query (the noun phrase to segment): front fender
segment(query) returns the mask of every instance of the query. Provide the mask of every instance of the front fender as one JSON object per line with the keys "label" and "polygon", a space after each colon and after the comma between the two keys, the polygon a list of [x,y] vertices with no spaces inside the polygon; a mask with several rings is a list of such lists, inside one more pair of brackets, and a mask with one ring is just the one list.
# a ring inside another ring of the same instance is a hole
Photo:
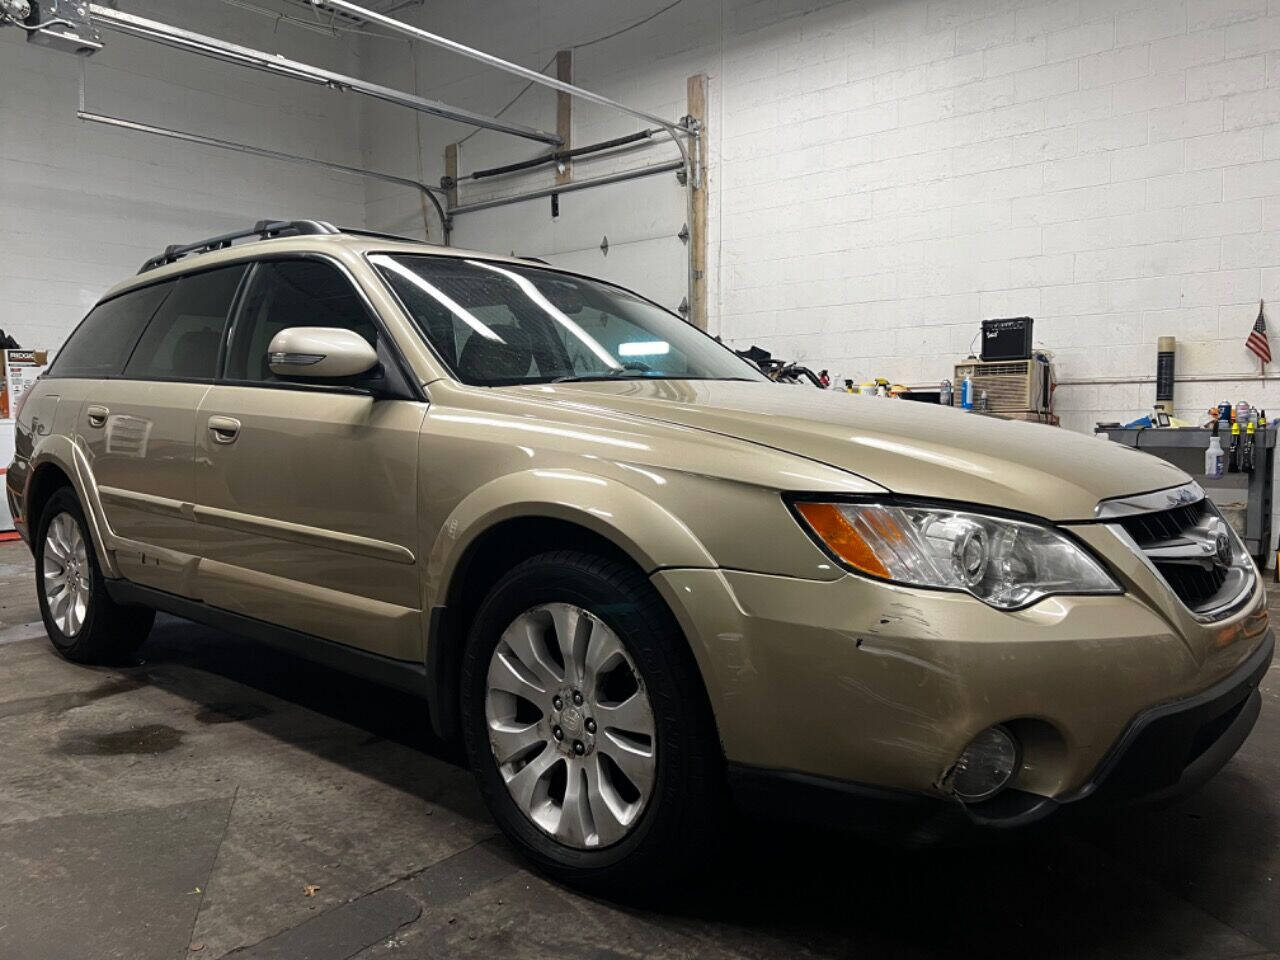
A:
{"label": "front fender", "polygon": [[30,516],[30,496],[33,483],[42,470],[56,467],[69,478],[82,507],[103,576],[109,579],[120,578],[120,573],[115,560],[114,549],[116,538],[107,521],[90,465],[83,451],[65,435],[55,433],[42,438],[33,451],[23,494],[24,513],[27,517],[30,538],[34,538],[36,518]]}
{"label": "front fender", "polygon": [[648,574],[661,567],[716,567],[713,557],[686,524],[654,500],[617,480],[574,469],[532,469],[502,476],[473,491],[458,504],[445,521],[430,550],[428,568],[428,606],[441,605],[460,560],[477,537],[506,519],[537,517],[564,520],[591,530],[618,546]]}

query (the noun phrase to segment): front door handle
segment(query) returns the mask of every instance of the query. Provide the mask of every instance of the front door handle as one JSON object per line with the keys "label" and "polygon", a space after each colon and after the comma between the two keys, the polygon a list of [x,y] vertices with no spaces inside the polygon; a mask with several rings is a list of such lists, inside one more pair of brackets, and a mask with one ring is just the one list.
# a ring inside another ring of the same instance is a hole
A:
{"label": "front door handle", "polygon": [[96,428],[100,428],[104,426],[109,415],[109,409],[105,406],[93,404],[88,406],[86,412],[89,425]]}
{"label": "front door handle", "polygon": [[208,421],[208,428],[215,443],[226,444],[233,443],[237,438],[241,425],[240,421],[231,417],[219,416],[211,416]]}

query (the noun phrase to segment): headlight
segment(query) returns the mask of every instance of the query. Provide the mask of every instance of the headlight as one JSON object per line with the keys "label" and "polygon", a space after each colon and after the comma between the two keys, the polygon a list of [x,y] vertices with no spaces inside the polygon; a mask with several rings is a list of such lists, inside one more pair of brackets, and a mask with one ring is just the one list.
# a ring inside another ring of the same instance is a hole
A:
{"label": "headlight", "polygon": [[851,570],[880,579],[915,586],[967,592],[994,607],[1007,610],[1021,608],[1051,594],[1108,594],[1120,592],[1116,583],[1094,558],[1061,533],[1040,524],[942,508],[872,503],[831,503],[799,501],[794,504],[797,514],[822,544]]}

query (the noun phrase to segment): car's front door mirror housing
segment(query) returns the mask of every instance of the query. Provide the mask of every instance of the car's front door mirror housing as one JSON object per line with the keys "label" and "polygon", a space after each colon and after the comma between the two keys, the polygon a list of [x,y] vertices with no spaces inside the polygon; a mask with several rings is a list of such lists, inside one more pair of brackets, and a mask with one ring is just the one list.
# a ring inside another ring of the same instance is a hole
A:
{"label": "car's front door mirror housing", "polygon": [[329,379],[355,377],[370,371],[379,363],[376,351],[363,337],[349,329],[321,327],[292,327],[281,331],[274,336],[268,348],[268,364],[271,371],[278,376],[293,378],[318,378]]}

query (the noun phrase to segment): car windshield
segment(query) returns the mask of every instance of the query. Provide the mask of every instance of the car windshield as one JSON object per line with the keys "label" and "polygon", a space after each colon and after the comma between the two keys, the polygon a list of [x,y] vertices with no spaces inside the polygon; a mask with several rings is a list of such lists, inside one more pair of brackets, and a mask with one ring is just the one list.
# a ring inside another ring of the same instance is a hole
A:
{"label": "car windshield", "polygon": [[764,380],[763,375],[729,349],[658,306],[620,288],[547,269],[453,257],[375,254],[369,258],[398,296],[423,335],[461,382],[481,386],[634,378],[677,379]]}

